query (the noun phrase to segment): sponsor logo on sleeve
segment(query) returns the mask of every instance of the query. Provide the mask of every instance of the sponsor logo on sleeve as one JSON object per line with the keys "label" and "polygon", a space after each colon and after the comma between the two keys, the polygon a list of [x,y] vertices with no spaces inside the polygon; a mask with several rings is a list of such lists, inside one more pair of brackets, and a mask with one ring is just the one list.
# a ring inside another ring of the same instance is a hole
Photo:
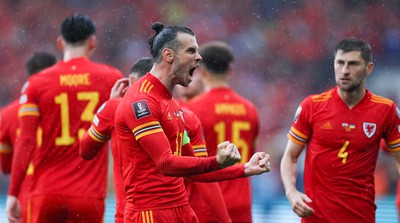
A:
{"label": "sponsor logo on sleeve", "polygon": [[99,124],[99,120],[96,114],[93,119],[93,122],[95,126],[98,126]]}
{"label": "sponsor logo on sleeve", "polygon": [[22,92],[23,94],[29,85],[29,81],[25,82],[25,83],[22,88],[21,90],[21,94]]}
{"label": "sponsor logo on sleeve", "polygon": [[97,111],[96,113],[101,113],[99,112],[103,111],[106,106],[107,102],[104,102]]}
{"label": "sponsor logo on sleeve", "polygon": [[294,123],[298,123],[297,122],[302,110],[302,108],[303,107],[299,106],[296,111],[293,121]]}
{"label": "sponsor logo on sleeve", "polygon": [[150,109],[146,100],[141,100],[132,104],[132,108],[134,112],[137,119],[138,119],[151,115],[151,113]]}
{"label": "sponsor logo on sleeve", "polygon": [[26,103],[28,98],[27,99],[27,95],[25,94],[24,94],[20,96],[19,103],[22,104]]}

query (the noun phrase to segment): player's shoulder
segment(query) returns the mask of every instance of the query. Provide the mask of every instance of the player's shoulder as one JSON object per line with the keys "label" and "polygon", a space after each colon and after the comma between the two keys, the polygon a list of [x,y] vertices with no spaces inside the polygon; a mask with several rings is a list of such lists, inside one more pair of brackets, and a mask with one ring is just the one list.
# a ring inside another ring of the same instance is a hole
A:
{"label": "player's shoulder", "polygon": [[378,95],[375,94],[369,91],[367,91],[368,96],[369,94],[369,99],[371,103],[373,103],[381,105],[385,105],[390,106],[390,107],[394,105],[394,102],[392,100],[382,96]]}
{"label": "player's shoulder", "polygon": [[19,105],[20,107],[19,100],[16,100],[12,102],[1,108],[1,115],[4,116],[7,114],[12,113],[16,113],[14,112],[18,111]]}
{"label": "player's shoulder", "polygon": [[186,106],[181,106],[181,109],[184,115],[185,121],[186,119],[191,120],[199,120],[197,116],[191,109]]}
{"label": "player's shoulder", "polygon": [[312,94],[307,97],[306,97],[304,101],[309,101],[313,103],[323,102],[328,100],[332,98],[333,97],[334,89],[329,89],[331,90],[328,90],[318,94]]}
{"label": "player's shoulder", "polygon": [[244,96],[233,90],[231,90],[231,93],[234,97],[236,101],[237,102],[243,104],[247,107],[248,110],[252,110],[255,111],[257,110],[255,104],[248,98]]}
{"label": "player's shoulder", "polygon": [[122,99],[123,98],[112,98],[108,100],[103,103],[99,108],[96,113],[100,113],[105,110],[113,110],[115,111],[120,103]]}
{"label": "player's shoulder", "polygon": [[[123,77],[122,72],[118,69],[117,68],[107,64],[98,62],[92,61],[89,60],[89,63],[92,69],[97,71],[95,73],[101,74],[104,77],[110,77],[115,78],[113,77],[121,78]],[[108,76],[104,76],[105,73]]]}

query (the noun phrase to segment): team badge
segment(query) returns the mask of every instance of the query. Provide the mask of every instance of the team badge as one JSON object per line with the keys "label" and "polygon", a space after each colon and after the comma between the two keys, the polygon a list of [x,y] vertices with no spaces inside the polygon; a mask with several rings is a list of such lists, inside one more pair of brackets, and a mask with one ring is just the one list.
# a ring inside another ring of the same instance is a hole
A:
{"label": "team badge", "polygon": [[365,134],[368,138],[371,138],[374,134],[376,131],[376,125],[377,124],[373,123],[364,122],[363,125],[363,130]]}
{"label": "team badge", "polygon": [[302,108],[303,107],[299,106],[296,111],[293,121],[294,123],[298,123],[297,122],[302,110]]}
{"label": "team badge", "polygon": [[132,106],[134,112],[137,119],[138,119],[151,115],[151,112],[147,102],[147,100],[140,100],[140,101],[133,103]]}

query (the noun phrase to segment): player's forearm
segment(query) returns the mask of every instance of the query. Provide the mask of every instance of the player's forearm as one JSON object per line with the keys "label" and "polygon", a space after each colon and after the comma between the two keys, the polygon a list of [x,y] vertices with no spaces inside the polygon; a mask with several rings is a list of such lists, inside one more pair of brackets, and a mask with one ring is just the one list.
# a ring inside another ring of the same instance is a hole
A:
{"label": "player's forearm", "polygon": [[191,181],[204,182],[218,182],[227,180],[231,180],[243,177],[247,177],[246,176],[244,172],[244,165],[235,165],[223,169],[207,173],[200,174],[189,177],[187,179]]}
{"label": "player's forearm", "polygon": [[163,154],[158,161],[157,165],[161,173],[165,175],[174,176],[179,176],[181,177],[190,176],[201,173],[213,171],[221,169],[221,168],[215,157],[197,157],[177,156],[170,154],[172,153],[168,152]]}
{"label": "player's forearm", "polygon": [[221,169],[221,168],[215,157],[192,157],[173,155],[171,151],[170,145],[168,140],[164,134],[159,133],[146,136],[141,138],[139,142],[141,146],[147,153],[151,158],[156,165],[160,172],[165,175],[182,177],[189,176],[201,173],[213,171]]}
{"label": "player's forearm", "polygon": [[395,151],[397,152],[391,152],[391,155],[395,158],[396,162],[396,166],[399,174],[400,176],[400,151]]}
{"label": "player's forearm", "polygon": [[286,196],[292,192],[296,190],[295,183],[296,185],[297,169],[297,162],[289,157],[284,155],[281,161],[281,176],[284,187],[285,188]]}
{"label": "player's forearm", "polygon": [[14,154],[12,164],[12,169],[10,183],[8,193],[9,195],[18,196],[23,181],[34,151],[37,147],[37,138],[36,134],[39,126],[39,116],[22,116],[19,121],[20,131],[20,136],[17,138],[14,150]]}
{"label": "player's forearm", "polygon": [[36,136],[30,136],[32,137],[25,136],[27,137],[20,137],[16,144],[12,165],[12,169],[9,187],[8,193],[9,195],[18,196],[21,188],[22,183],[25,177],[33,152],[36,147]]}
{"label": "player's forearm", "polygon": [[97,141],[95,140],[86,132],[80,141],[79,153],[82,158],[86,160],[90,160],[94,158],[103,147],[104,143],[103,141]]}
{"label": "player's forearm", "polygon": [[11,171],[12,161],[13,153],[0,153],[0,164],[1,170],[3,174],[9,174]]}

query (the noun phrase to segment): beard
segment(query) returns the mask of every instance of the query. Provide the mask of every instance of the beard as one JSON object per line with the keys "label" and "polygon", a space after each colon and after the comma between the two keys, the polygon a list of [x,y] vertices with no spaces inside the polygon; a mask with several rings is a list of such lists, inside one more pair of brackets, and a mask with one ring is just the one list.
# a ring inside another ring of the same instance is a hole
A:
{"label": "beard", "polygon": [[339,89],[345,92],[353,92],[358,90],[362,86],[362,82],[349,84],[350,85],[343,85],[339,83],[341,82],[337,83]]}

